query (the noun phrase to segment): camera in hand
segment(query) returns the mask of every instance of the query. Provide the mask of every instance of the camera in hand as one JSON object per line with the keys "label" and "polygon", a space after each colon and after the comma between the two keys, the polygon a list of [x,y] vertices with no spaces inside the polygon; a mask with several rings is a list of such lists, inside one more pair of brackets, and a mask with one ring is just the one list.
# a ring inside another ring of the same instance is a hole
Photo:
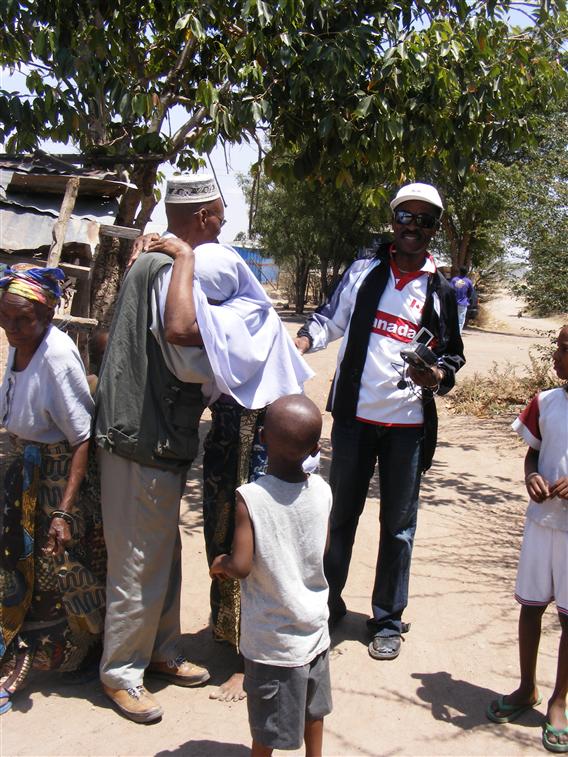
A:
{"label": "camera in hand", "polygon": [[407,348],[401,350],[401,356],[404,362],[419,370],[426,370],[431,368],[437,364],[437,357],[435,354],[429,347],[422,343],[418,342],[414,342],[409,344]]}

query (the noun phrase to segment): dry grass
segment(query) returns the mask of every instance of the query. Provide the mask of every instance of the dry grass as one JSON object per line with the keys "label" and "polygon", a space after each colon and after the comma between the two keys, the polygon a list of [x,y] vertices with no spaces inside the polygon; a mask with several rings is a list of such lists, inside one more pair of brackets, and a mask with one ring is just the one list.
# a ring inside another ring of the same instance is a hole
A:
{"label": "dry grass", "polygon": [[549,354],[537,348],[530,352],[530,363],[528,367],[519,367],[507,362],[503,368],[495,363],[487,375],[475,374],[459,383],[446,399],[447,405],[451,412],[485,418],[519,412],[539,391],[561,385],[551,368],[551,362]]}

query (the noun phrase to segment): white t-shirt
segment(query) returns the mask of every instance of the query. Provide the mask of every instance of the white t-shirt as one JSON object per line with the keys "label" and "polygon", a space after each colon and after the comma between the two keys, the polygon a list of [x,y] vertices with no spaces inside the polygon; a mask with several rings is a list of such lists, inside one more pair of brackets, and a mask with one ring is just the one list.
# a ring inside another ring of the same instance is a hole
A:
{"label": "white t-shirt", "polygon": [[248,660],[285,667],[297,667],[307,664],[329,647],[328,616],[328,586],[323,570],[323,562],[332,498],[330,486],[318,475],[312,473],[305,482],[289,483],[270,475],[261,476],[256,482],[243,485],[238,490],[246,504],[253,527],[255,548],[252,568],[248,577],[241,581],[241,634],[240,651]]}
{"label": "white t-shirt", "polygon": [[[512,427],[530,447],[538,451],[538,471],[550,484],[554,483],[560,478],[568,475],[568,392],[563,388],[556,388],[538,393],[513,423]],[[556,497],[540,503],[530,500],[527,512],[527,517],[543,526],[568,532],[568,500]]]}
{"label": "white t-shirt", "polygon": [[51,324],[26,369],[19,371],[12,370],[16,349],[9,347],[7,366],[0,392],[0,422],[8,431],[22,439],[42,443],[54,443],[67,440],[72,447],[90,438],[94,403],[90,393],[83,364],[76,346],[67,335]]}

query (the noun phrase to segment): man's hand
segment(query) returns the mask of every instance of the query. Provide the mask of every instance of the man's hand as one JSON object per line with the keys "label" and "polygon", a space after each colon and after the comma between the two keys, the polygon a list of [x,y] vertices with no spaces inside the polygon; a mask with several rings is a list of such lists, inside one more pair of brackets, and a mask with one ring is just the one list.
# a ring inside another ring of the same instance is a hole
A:
{"label": "man's hand", "polygon": [[226,554],[222,554],[215,557],[210,568],[209,574],[211,578],[215,577],[224,580],[225,580],[231,577],[225,572],[225,561],[229,556]]}
{"label": "man's hand", "polygon": [[551,492],[550,485],[542,475],[537,472],[533,472],[528,474],[525,479],[525,482],[528,494],[533,501],[540,503],[544,501],[551,496]]}
{"label": "man's hand", "polygon": [[299,336],[295,338],[294,343],[300,354],[304,354],[306,352],[310,349],[310,340],[305,336]]}
{"label": "man's hand", "polygon": [[150,242],[160,239],[160,235],[156,233],[150,233],[137,237],[134,241],[130,257],[127,263],[126,270],[129,270],[141,253],[147,251]]}
{"label": "man's hand", "polygon": [[430,368],[421,368],[419,369],[409,365],[407,369],[408,376],[416,385],[427,388],[436,389],[444,378],[444,374],[443,370],[435,366]]}
{"label": "man's hand", "polygon": [[549,497],[558,497],[562,499],[568,499],[568,476],[563,476],[556,481],[550,488]]}
{"label": "man's hand", "polygon": [[177,237],[172,236],[170,237],[158,237],[158,239],[149,241],[146,250],[148,252],[161,252],[169,256],[174,260],[181,256],[188,255],[193,256],[194,254],[192,247],[187,243]]}
{"label": "man's hand", "polygon": [[191,246],[182,240],[175,236],[163,237],[154,233],[145,235],[136,239],[133,248],[132,253],[127,265],[128,270],[142,252],[161,252],[169,256],[174,259],[183,255],[194,254]]}
{"label": "man's hand", "polygon": [[64,549],[72,540],[72,536],[70,526],[67,521],[59,517],[55,517],[51,519],[51,524],[49,529],[45,546],[43,548],[43,553],[47,556],[59,556],[63,553]]}

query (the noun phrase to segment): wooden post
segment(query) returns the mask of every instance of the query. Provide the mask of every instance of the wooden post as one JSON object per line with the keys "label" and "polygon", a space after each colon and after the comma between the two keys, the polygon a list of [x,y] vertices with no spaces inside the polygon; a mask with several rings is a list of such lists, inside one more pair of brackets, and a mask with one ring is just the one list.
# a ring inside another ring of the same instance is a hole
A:
{"label": "wooden post", "polygon": [[47,267],[56,267],[59,262],[63,246],[65,240],[66,230],[71,214],[74,208],[78,193],[80,180],[79,177],[71,177],[67,183],[64,197],[62,202],[58,219],[54,225],[53,230],[53,242],[50,248],[47,260]]}

